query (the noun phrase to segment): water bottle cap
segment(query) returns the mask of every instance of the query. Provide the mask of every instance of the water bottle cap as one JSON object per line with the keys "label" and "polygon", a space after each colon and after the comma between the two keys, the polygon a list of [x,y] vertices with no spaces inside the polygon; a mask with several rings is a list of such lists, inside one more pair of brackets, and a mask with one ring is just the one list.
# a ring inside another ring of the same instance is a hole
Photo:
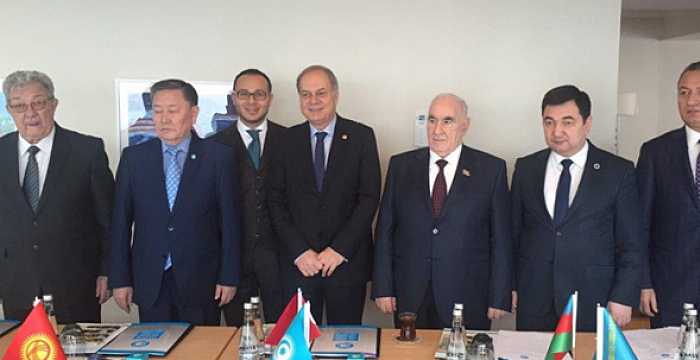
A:
{"label": "water bottle cap", "polygon": [[46,294],[42,296],[42,298],[44,302],[48,302],[53,300],[53,298],[51,294]]}
{"label": "water bottle cap", "polygon": [[250,303],[244,303],[244,310],[251,310],[253,309],[253,305]]}
{"label": "water bottle cap", "polygon": [[462,314],[462,310],[456,309],[454,310],[453,311],[453,316],[460,316],[461,318]]}
{"label": "water bottle cap", "polygon": [[258,297],[251,297],[250,299],[250,303],[255,304],[259,304],[260,302],[260,298]]}
{"label": "water bottle cap", "polygon": [[694,309],[694,304],[688,303],[684,303],[683,305],[683,309],[685,310]]}
{"label": "water bottle cap", "polygon": [[688,309],[687,312],[688,315],[693,316],[697,316],[697,310],[695,309]]}
{"label": "water bottle cap", "polygon": [[454,309],[457,310],[463,310],[463,304],[459,303],[455,303],[454,305]]}

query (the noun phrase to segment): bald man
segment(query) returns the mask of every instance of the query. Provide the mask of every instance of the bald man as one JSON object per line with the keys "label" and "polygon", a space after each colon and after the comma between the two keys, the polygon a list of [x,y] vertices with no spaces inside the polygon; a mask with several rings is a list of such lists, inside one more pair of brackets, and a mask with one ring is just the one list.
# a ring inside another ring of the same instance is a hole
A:
{"label": "bald man", "polygon": [[465,101],[453,94],[440,94],[430,104],[427,128],[429,147],[406,152],[391,158],[376,228],[373,285],[373,297],[378,307],[385,313],[417,312],[417,328],[439,328],[450,327],[454,303],[464,303],[464,322],[469,329],[489,329],[491,320],[501,317],[511,307],[511,261],[510,210],[505,161],[501,159],[461,144],[470,124]]}

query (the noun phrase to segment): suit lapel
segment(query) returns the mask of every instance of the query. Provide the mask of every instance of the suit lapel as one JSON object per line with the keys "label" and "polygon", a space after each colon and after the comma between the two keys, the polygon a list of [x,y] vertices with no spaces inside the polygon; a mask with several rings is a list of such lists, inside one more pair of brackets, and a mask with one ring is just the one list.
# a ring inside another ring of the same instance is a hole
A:
{"label": "suit lapel", "polygon": [[21,205],[22,210],[34,216],[31,208],[25,197],[19,182],[19,176],[18,133],[15,132],[3,141],[0,150],[0,169],[7,169],[7,175],[0,177],[2,184],[1,188],[4,189],[4,193],[7,194],[7,198],[11,203]]}
{"label": "suit lapel", "polygon": [[595,185],[597,181],[598,173],[603,167],[603,172],[606,164],[602,164],[602,159],[600,155],[600,150],[596,148],[593,144],[589,142],[589,148],[580,183],[576,191],[574,199],[565,216],[562,221],[562,225],[566,224],[567,221],[572,218],[577,210],[594,197],[595,189]]}
{"label": "suit lapel", "polygon": [[477,165],[474,160],[471,150],[462,144],[462,148],[451,186],[444,204],[442,212],[439,217],[443,217],[448,212],[447,210],[455,201],[459,201],[463,194],[467,192],[470,187],[471,175],[474,171],[478,172]]}
{"label": "suit lapel", "polygon": [[[205,154],[202,147],[202,141],[193,131],[189,147],[189,151],[186,155],[175,202],[172,212],[175,213],[179,208],[178,204],[185,203],[192,203],[185,200],[185,197],[191,196],[194,192],[190,191],[190,187],[195,186],[196,178],[200,164],[204,159]],[[166,196],[166,204],[167,202],[167,194]]]}
{"label": "suit lapel", "polygon": [[428,147],[416,152],[415,165],[411,167],[413,173],[410,177],[417,180],[416,186],[418,187],[420,196],[428,214],[432,214],[432,200],[430,191],[429,176],[430,162],[430,155]]}
{"label": "suit lapel", "polygon": [[304,186],[308,187],[309,191],[315,194],[319,194],[316,188],[316,184],[312,160],[312,154],[310,129],[310,125],[307,121],[304,125],[294,130],[300,133],[295,135],[297,143],[292,147],[302,153],[297,157],[300,161],[299,165],[301,169],[300,170],[304,177],[303,182]]}
{"label": "suit lapel", "polygon": [[695,178],[690,165],[688,154],[688,147],[685,128],[681,128],[681,131],[678,132],[675,140],[672,145],[674,154],[671,158],[675,163],[676,161],[675,167],[679,172],[679,176],[681,176],[684,188],[688,191],[689,195],[697,209],[700,209],[700,205],[694,181]]}
{"label": "suit lapel", "polygon": [[552,217],[547,209],[544,196],[544,185],[548,162],[550,154],[550,151],[542,151],[537,156],[534,163],[535,166],[533,179],[534,181],[532,191],[532,193],[535,198],[535,210],[542,221],[551,226],[553,226],[553,222]]}
{"label": "suit lapel", "polygon": [[47,202],[56,190],[57,185],[61,183],[61,179],[65,179],[63,176],[66,162],[70,155],[71,145],[67,139],[63,129],[55,123],[55,136],[53,142],[49,165],[37,210],[37,214],[39,214],[45,206]]}
{"label": "suit lapel", "polygon": [[265,137],[262,156],[261,157],[261,162],[260,171],[266,170],[272,160],[272,149],[274,142],[279,141],[277,137],[278,133],[277,132],[278,130],[275,124],[268,120],[267,129],[267,133]]}
{"label": "suit lapel", "polygon": [[[170,212],[168,205],[168,200],[166,186],[164,164],[162,145],[162,140],[157,138],[148,142],[149,149],[145,153],[145,168],[146,172],[142,176],[149,178],[144,182],[152,185],[156,191],[157,203],[163,206],[162,211],[166,212]],[[150,178],[155,174],[155,178]]]}
{"label": "suit lapel", "polygon": [[324,182],[322,192],[325,193],[331,183],[338,175],[337,173],[342,171],[342,164],[345,163],[344,159],[347,153],[347,148],[351,140],[351,134],[349,133],[344,119],[337,115],[337,118],[332,141],[324,177]]}

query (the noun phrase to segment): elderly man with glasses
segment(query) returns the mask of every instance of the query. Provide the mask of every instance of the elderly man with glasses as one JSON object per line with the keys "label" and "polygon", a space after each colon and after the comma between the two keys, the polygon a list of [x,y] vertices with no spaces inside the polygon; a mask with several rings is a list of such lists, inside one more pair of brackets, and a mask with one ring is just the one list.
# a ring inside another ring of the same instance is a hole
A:
{"label": "elderly man with glasses", "polygon": [[33,297],[45,294],[53,294],[57,320],[61,323],[86,322],[100,322],[100,307],[110,296],[107,287],[107,242],[111,216],[114,182],[102,140],[65,129],[55,123],[54,116],[59,101],[54,96],[54,86],[48,75],[35,71],[18,71],[8,75],[3,84],[3,91],[7,100],[6,106],[18,130],[0,138],[0,247],[0,297],[3,301],[5,319],[23,320],[31,310]]}

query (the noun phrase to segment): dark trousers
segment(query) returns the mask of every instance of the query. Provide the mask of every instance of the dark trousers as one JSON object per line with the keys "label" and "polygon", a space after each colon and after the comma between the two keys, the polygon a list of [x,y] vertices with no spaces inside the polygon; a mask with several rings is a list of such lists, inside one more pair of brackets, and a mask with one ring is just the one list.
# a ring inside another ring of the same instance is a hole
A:
{"label": "dark trousers", "polygon": [[[262,304],[263,316],[266,323],[275,323],[281,314],[281,312],[286,303],[286,301],[283,306],[282,292],[280,286],[279,281],[275,281],[276,285],[266,284],[265,281],[259,281],[255,273],[251,273],[246,275],[240,282],[235,296],[231,302],[223,307],[225,317],[227,326],[232,326],[241,327],[243,319],[243,304],[249,301],[251,297],[260,296]],[[272,269],[267,271],[273,271]]]}
{"label": "dark trousers", "polygon": [[[346,286],[340,286],[331,284],[328,279],[322,277],[318,275],[310,278],[305,278],[299,286],[302,290],[305,299],[310,301],[312,314],[317,323],[321,324],[322,320],[324,305],[326,310],[326,319],[328,325],[354,325],[362,323],[362,316],[365,303],[366,291],[366,284]],[[287,282],[287,287],[285,293],[284,299],[289,299],[297,292],[297,287]]]}
{"label": "dark trousers", "polygon": [[[432,283],[428,281],[428,285],[421,304],[416,312],[416,328],[425,329],[442,329],[447,327],[451,327],[451,324],[445,323],[441,320],[438,314],[432,288]],[[398,316],[401,311],[394,312],[394,324],[398,329],[399,325]]]}
{"label": "dark trousers", "polygon": [[187,322],[196,325],[208,325],[215,326],[220,325],[220,310],[214,299],[214,293],[211,294],[211,302],[203,305],[185,306],[178,301],[177,287],[172,269],[164,272],[160,290],[158,298],[152,307],[139,306],[139,316],[140,322],[169,322],[178,321]]}
{"label": "dark trousers", "polygon": [[516,329],[520,331],[554,331],[557,325],[559,319],[554,308],[553,300],[551,305],[546,313],[538,315],[528,314],[524,314],[520,311],[516,311]]}

